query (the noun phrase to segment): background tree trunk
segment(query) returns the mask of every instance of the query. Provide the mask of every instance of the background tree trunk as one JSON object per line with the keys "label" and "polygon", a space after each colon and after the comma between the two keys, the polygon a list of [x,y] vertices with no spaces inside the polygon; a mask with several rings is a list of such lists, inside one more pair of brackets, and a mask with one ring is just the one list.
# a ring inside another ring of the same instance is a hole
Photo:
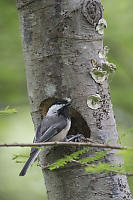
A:
{"label": "background tree trunk", "polygon": [[[46,112],[51,102],[56,98],[63,98],[67,97],[72,99],[72,106],[71,110],[72,120],[72,127],[69,134],[74,134],[80,132],[98,142],[106,143],[112,138],[112,144],[116,144],[118,137],[117,131],[111,104],[107,80],[100,84],[95,82],[89,73],[93,69],[92,61],[96,60],[97,65],[101,66],[101,61],[98,54],[103,48],[103,34],[99,34],[96,30],[95,26],[103,16],[103,9],[99,0],[94,0],[48,0],[17,0],[17,6],[19,15],[22,41],[26,69],[28,92],[31,108],[31,113],[35,128],[39,125],[41,118]],[[83,167],[69,165],[66,167],[52,171],[45,169],[43,173],[45,180],[48,197],[49,200],[66,200],[70,199],[75,200],[96,200],[111,199],[118,200],[123,199],[128,200],[132,199],[129,189],[126,177],[121,175],[115,175],[111,173],[107,174],[87,174]],[[41,153],[40,158],[42,164],[52,163],[65,154],[74,150],[69,148],[47,148]],[[87,106],[87,98],[97,94],[101,96],[101,107],[97,109],[92,109]],[[111,151],[106,158],[106,162],[122,163],[122,159],[115,155],[115,151]],[[91,152],[97,150],[93,149]]]}

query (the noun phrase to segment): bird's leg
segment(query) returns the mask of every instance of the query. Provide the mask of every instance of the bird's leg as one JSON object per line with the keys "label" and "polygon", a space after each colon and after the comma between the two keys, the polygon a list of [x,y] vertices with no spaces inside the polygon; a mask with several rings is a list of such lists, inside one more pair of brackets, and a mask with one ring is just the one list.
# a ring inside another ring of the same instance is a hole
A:
{"label": "bird's leg", "polygon": [[72,137],[69,138],[65,137],[64,141],[69,142],[85,142],[96,143],[98,143],[94,141],[90,138],[86,138],[82,135],[84,134],[77,133],[77,134],[72,136]]}
{"label": "bird's leg", "polygon": [[83,135],[79,133],[75,135],[70,138],[65,137],[64,141],[65,140],[67,142],[78,142],[81,136],[82,138]]}

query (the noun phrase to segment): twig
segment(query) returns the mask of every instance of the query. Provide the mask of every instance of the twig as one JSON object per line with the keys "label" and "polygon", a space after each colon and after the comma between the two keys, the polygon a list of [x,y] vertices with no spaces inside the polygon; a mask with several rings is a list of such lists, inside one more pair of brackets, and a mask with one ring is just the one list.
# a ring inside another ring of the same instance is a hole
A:
{"label": "twig", "polygon": [[96,147],[102,148],[113,149],[127,150],[128,149],[133,150],[133,147],[122,146],[118,145],[112,145],[104,144],[94,143],[86,142],[88,143],[80,142],[47,142],[43,143],[2,143],[1,142],[0,147],[37,147],[52,146],[81,146]]}
{"label": "twig", "polygon": [[[80,161],[72,159],[72,162],[78,164],[82,166],[87,166],[85,167],[90,166],[90,164],[84,163]],[[121,173],[119,174],[123,175],[130,176],[133,176],[133,171],[132,173],[128,173],[124,172],[126,173],[114,170],[111,171],[117,174]]]}
{"label": "twig", "polygon": [[[79,165],[84,166],[86,167],[91,165],[90,164],[84,163],[78,160],[73,159],[71,160],[74,164],[75,163]],[[126,173],[114,170],[111,171],[117,174],[121,173],[119,174],[123,175],[130,176],[133,176],[133,172],[129,173],[124,172]],[[52,166],[52,164],[47,164],[46,166],[42,165],[39,163],[36,165],[40,167],[43,169],[50,169],[48,168]]]}
{"label": "twig", "polygon": [[126,176],[133,176],[133,173],[125,173]]}
{"label": "twig", "polygon": [[89,164],[81,162],[81,161],[76,160],[72,159],[71,161],[74,163],[85,166],[89,166]]}

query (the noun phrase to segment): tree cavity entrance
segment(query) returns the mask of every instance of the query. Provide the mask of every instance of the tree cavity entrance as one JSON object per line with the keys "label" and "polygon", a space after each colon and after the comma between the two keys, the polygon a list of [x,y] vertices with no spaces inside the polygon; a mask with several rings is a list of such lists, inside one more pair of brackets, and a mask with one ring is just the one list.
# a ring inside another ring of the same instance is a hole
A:
{"label": "tree cavity entrance", "polygon": [[[90,128],[88,127],[87,123],[82,116],[76,109],[72,108],[72,106],[70,106],[70,114],[71,120],[72,124],[71,122],[71,127],[69,132],[68,135],[75,135],[79,133],[85,135],[83,136],[89,138],[91,134]],[[49,98],[41,102],[40,107],[40,109],[42,120],[43,118],[46,114],[50,106],[53,102],[57,100],[57,98]]]}

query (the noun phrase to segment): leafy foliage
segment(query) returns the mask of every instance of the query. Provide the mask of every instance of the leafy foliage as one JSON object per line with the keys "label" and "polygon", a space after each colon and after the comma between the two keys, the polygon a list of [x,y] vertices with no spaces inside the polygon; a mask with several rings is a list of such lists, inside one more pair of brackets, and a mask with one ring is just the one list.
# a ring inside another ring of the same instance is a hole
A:
{"label": "leafy foliage", "polygon": [[[83,149],[66,156],[67,157],[62,158],[58,160],[49,167],[50,170],[53,170],[62,167],[68,163],[73,162],[75,162],[81,165],[81,166],[85,166],[85,169],[87,173],[107,173],[111,172],[121,174],[132,173],[133,164],[131,161],[125,164],[125,162],[123,165],[112,163],[105,163],[104,159],[103,161],[102,159],[112,150],[104,150],[96,153],[87,157],[85,157],[81,159],[80,158],[79,156],[89,151],[90,147],[89,148],[85,148]],[[132,156],[133,158],[132,150],[128,150],[120,150],[118,154],[118,155],[127,156],[127,154],[130,160]]]}
{"label": "leafy foliage", "polygon": [[104,151],[96,152],[95,154],[88,157],[84,158],[80,160],[78,160],[84,164],[92,162],[97,161],[105,157],[107,153],[108,152],[111,150],[106,150]]}
{"label": "leafy foliage", "polygon": [[12,114],[18,112],[14,109],[9,109],[9,106],[8,106],[4,109],[6,110],[0,110],[0,115],[7,114]]}
{"label": "leafy foliage", "polygon": [[65,157],[60,159],[51,165],[49,168],[51,170],[58,169],[56,168],[62,167],[68,163],[69,161],[69,163],[72,162],[73,159],[79,159],[79,156],[89,151],[90,148],[88,147],[86,148],[84,148],[78,151],[71,154],[72,155],[68,155]]}
{"label": "leafy foliage", "polygon": [[22,153],[24,154],[14,154],[12,158],[13,161],[14,159],[16,163],[24,163],[25,161],[29,156],[29,154],[25,153],[26,154]]}
{"label": "leafy foliage", "polygon": [[124,158],[126,158],[124,163],[123,166],[124,170],[129,173],[132,172],[133,172],[133,150],[128,149],[128,150],[119,151],[118,154],[119,155],[123,157]]}
{"label": "leafy foliage", "polygon": [[79,162],[80,163],[84,165],[84,164],[97,161],[105,157],[107,153],[108,151],[109,153],[109,150],[105,151],[96,152],[95,154],[88,157],[87,157],[80,159],[79,160],[79,156],[87,152],[87,150],[88,152],[90,148],[83,148],[83,149],[73,153],[71,155],[67,155],[66,157],[60,159],[54,163],[49,167],[50,170],[54,170],[54,169],[62,167],[68,163],[73,162],[73,160],[78,160]]}
{"label": "leafy foliage", "polygon": [[125,173],[123,169],[124,168],[115,164],[105,163],[99,162],[98,164],[94,164],[88,165],[85,169],[87,173],[100,173],[102,172],[107,173],[112,172],[116,173],[123,174]]}

